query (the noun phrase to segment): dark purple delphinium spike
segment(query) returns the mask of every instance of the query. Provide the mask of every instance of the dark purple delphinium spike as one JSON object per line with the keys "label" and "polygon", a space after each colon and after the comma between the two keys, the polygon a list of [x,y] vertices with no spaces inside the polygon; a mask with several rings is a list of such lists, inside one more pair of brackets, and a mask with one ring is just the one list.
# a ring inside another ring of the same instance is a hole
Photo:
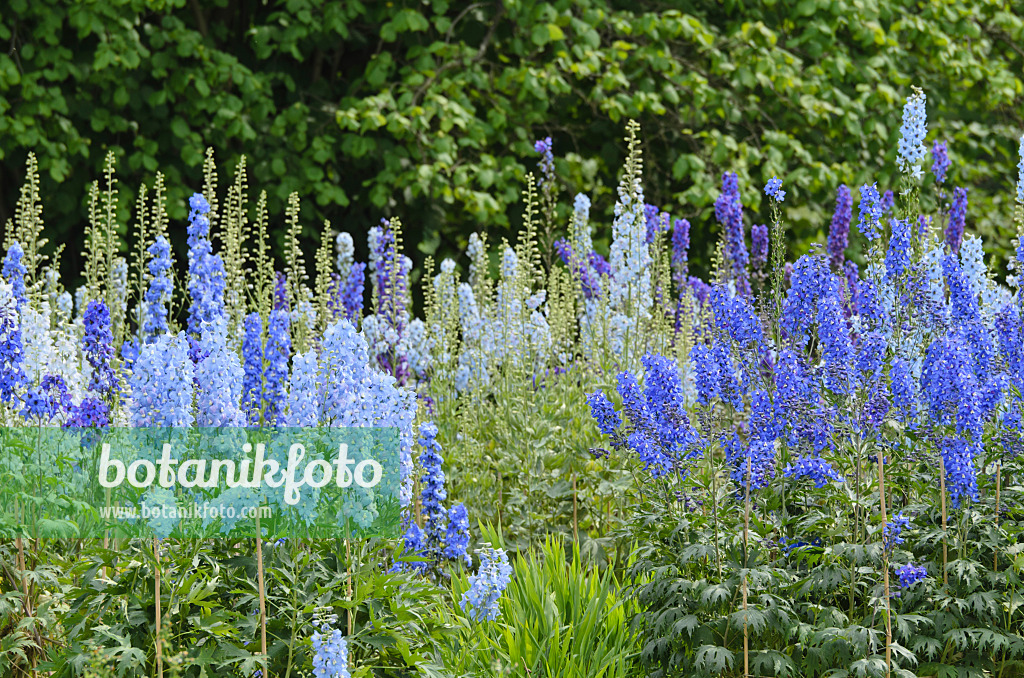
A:
{"label": "dark purple delphinium spike", "polygon": [[726,171],[722,178],[722,192],[715,202],[715,216],[726,232],[727,256],[732,264],[732,278],[735,282],[737,293],[749,297],[751,290],[748,275],[749,254],[746,248],[742,209],[737,175]]}
{"label": "dark purple delphinium spike", "polygon": [[273,310],[270,315],[268,326],[268,337],[265,350],[265,361],[263,405],[264,421],[268,423],[276,423],[283,411],[287,395],[288,365],[291,349],[289,329],[290,325],[288,312],[281,310]]}
{"label": "dark purple delphinium spike", "polygon": [[844,184],[839,186],[833,215],[828,235],[827,248],[828,255],[833,268],[838,270],[842,268],[845,256],[845,252],[849,242],[849,230],[852,217],[852,195],[849,187]]}
{"label": "dark purple delphinium spike", "polygon": [[751,227],[751,268],[756,272],[761,273],[767,261],[769,241],[769,232],[767,224],[755,225]]}
{"label": "dark purple delphinium spike", "polygon": [[673,224],[671,260],[674,278],[677,288],[681,292],[686,282],[688,262],[688,251],[690,244],[690,222],[685,219],[676,219]]}
{"label": "dark purple delphinium spike", "polygon": [[565,265],[571,265],[572,253],[572,249],[570,243],[565,238],[558,238],[552,244],[553,248]]}
{"label": "dark purple delphinium spike", "polygon": [[244,329],[242,345],[243,369],[243,379],[241,401],[242,410],[248,418],[250,424],[258,424],[260,420],[260,407],[262,399],[263,385],[263,371],[262,320],[259,313],[253,312],[247,315],[244,320]]}
{"label": "dark purple delphinium spike", "polygon": [[892,190],[886,190],[881,197],[880,204],[881,213],[883,216],[889,212],[894,206],[894,194]]}
{"label": "dark purple delphinium spike", "polygon": [[699,278],[693,276],[689,276],[688,283],[696,300],[703,306],[707,301],[711,289],[709,285]]}
{"label": "dark purple delphinium spike", "polygon": [[884,381],[880,381],[876,386],[870,397],[864,407],[861,419],[861,430],[870,435],[880,427],[884,421],[886,416],[891,408],[891,403],[889,397],[888,389]]}
{"label": "dark purple delphinium spike", "polygon": [[553,184],[554,180],[554,169],[553,146],[552,138],[549,136],[535,142],[534,147],[535,152],[540,153],[541,157],[539,164],[539,168],[541,172],[541,176],[538,180],[538,186],[542,188]]}
{"label": "dark purple delphinium spike", "polygon": [[848,306],[849,314],[855,314],[859,313],[857,299],[858,299],[859,277],[859,271],[856,263],[851,261],[845,261],[843,271],[845,275],[846,285],[846,297],[848,301]]}
{"label": "dark purple delphinium spike", "polygon": [[87,389],[101,396],[107,396],[114,387],[115,375],[110,363],[114,353],[112,345],[113,339],[110,315],[106,306],[102,301],[92,300],[86,307],[83,318],[85,327],[82,342],[83,352],[87,361],[92,369],[89,383]]}
{"label": "dark purple delphinium spike", "polygon": [[47,374],[41,379],[39,391],[46,396],[51,404],[52,410],[54,414],[59,414],[68,412],[72,405],[72,400],[67,388],[65,381],[62,376],[58,375]]}
{"label": "dark purple delphinium spike", "polygon": [[653,242],[658,231],[659,209],[657,206],[650,204],[645,204],[643,209],[645,221],[645,243],[649,245]]}
{"label": "dark purple delphinium spike", "polygon": [[443,459],[440,454],[441,446],[436,440],[438,429],[433,422],[425,422],[420,425],[418,443],[422,451],[419,460],[425,474],[421,477],[422,497],[422,514],[425,520],[427,545],[431,550],[437,550],[444,541],[447,526],[447,513],[443,505],[447,497],[443,467]]}
{"label": "dark purple delphinium spike", "polygon": [[[600,295],[600,282],[594,268],[588,260],[576,262],[577,267],[576,274],[579,280],[585,298],[589,299]],[[571,267],[574,257],[571,244],[564,239],[558,239],[552,244],[561,259],[566,265]],[[595,253],[590,253],[595,257],[602,259]]]}
{"label": "dark purple delphinium spike", "polygon": [[943,184],[945,180],[947,172],[951,164],[948,155],[947,142],[936,140],[933,145],[932,152],[933,164],[932,171],[938,184]]}
{"label": "dark purple delphinium spike", "polygon": [[648,245],[652,244],[657,234],[663,231],[667,230],[670,219],[668,212],[660,211],[657,206],[649,204],[645,204],[644,209],[646,231],[645,232],[645,243]]}
{"label": "dark purple delphinium spike", "polygon": [[595,251],[591,251],[588,255],[588,261],[592,269],[600,276],[608,276],[611,272],[611,267],[609,262],[601,255]]}
{"label": "dark purple delphinium spike", "polygon": [[966,217],[968,202],[967,197],[968,189],[958,187],[954,189],[953,202],[949,213],[947,227],[945,233],[947,243],[953,253],[958,253],[961,245],[965,227]]}
{"label": "dark purple delphinium spike", "polygon": [[285,273],[278,271],[275,274],[274,299],[273,310],[289,310],[287,287],[287,277]]}
{"label": "dark purple delphinium spike", "polygon": [[106,402],[98,398],[86,397],[77,405],[71,407],[70,416],[65,423],[65,427],[72,428],[103,428],[110,425],[109,408]]}

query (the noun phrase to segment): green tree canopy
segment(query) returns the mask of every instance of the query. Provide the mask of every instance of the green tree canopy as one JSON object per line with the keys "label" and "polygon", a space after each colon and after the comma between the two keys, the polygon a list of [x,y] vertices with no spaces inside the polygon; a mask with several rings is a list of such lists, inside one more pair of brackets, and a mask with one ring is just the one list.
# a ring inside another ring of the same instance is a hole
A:
{"label": "green tree canopy", "polygon": [[324,217],[358,237],[383,216],[400,216],[422,252],[454,253],[474,230],[515,226],[526,172],[535,170],[534,139],[552,136],[565,205],[571,192],[588,192],[597,215],[611,213],[615,175],[624,157],[623,122],[636,117],[646,139],[646,200],[694,222],[694,262],[705,261],[719,229],[711,209],[723,171],[739,172],[745,204],[758,222],[768,219],[762,183],[777,174],[788,189],[785,216],[799,246],[824,237],[838,184],[878,181],[880,188],[896,188],[894,162],[902,102],[916,84],[928,93],[929,139],[949,140],[954,165],[951,181],[970,188],[969,226],[996,248],[1008,247],[1017,138],[1024,127],[1024,17],[1007,1],[735,0],[683,3],[595,0],[449,2],[445,0],[402,0],[364,3],[323,0],[117,0],[99,3],[9,0],[0,23],[0,217],[0,224],[12,216],[29,150],[40,156],[46,222],[51,240],[68,240],[68,271],[74,270],[87,208],[87,185],[98,175],[107,148],[117,152],[124,222],[139,184],[151,184],[158,168],[167,176],[172,219],[184,219],[187,195],[201,186],[204,148],[214,146],[221,166],[230,169],[246,153],[252,187],[267,189],[279,231],[285,196],[296,190],[304,197],[303,222],[310,239]]}

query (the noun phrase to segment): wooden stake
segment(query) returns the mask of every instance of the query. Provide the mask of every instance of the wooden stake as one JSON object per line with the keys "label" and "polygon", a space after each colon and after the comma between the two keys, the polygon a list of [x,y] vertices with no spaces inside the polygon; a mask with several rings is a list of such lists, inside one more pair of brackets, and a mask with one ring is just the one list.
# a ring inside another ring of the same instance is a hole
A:
{"label": "wooden stake", "polygon": [[263,662],[263,678],[269,678],[269,663],[267,657],[267,636],[266,629],[267,625],[266,610],[266,600],[264,574],[264,567],[262,551],[262,544],[259,507],[257,505],[256,518],[256,545],[259,606],[261,641],[261,653],[264,657]]}
{"label": "wooden stake", "polygon": [[159,542],[158,538],[154,537],[152,543],[155,562],[154,576],[155,582],[155,631],[156,653],[157,674],[159,678],[163,677],[161,624],[162,626],[160,565]]}
{"label": "wooden stake", "polygon": [[942,564],[943,580],[944,586],[948,586],[947,561],[948,563],[948,547],[946,535],[947,518],[945,478],[944,461],[940,453],[939,457],[940,473],[940,487],[941,525],[943,533],[942,539],[943,547],[943,557]]}
{"label": "wooden stake", "polygon": [[[1000,516],[1000,499],[1001,477],[1001,463],[997,462],[996,475],[995,515],[995,522],[996,528],[998,531]],[[993,558],[993,570],[998,570],[998,551],[995,550]]]}
{"label": "wooden stake", "polygon": [[[346,538],[344,541],[345,545],[347,562],[347,597],[351,603],[353,591],[351,571],[352,567],[352,563],[350,541]],[[347,635],[350,636],[353,634],[353,616],[351,606],[347,611]]]}
{"label": "wooden stake", "polygon": [[[891,678],[891,644],[892,640],[889,565],[888,554],[883,550],[884,582],[884,591],[886,606],[886,643],[885,648],[886,678]],[[880,503],[882,519],[882,529],[884,534],[887,523],[887,517],[885,496],[884,473],[882,446],[877,446],[877,455]]]}
{"label": "wooden stake", "polygon": [[743,641],[744,653],[744,678],[749,678],[749,641],[747,605],[748,590],[746,569],[748,564],[748,546],[749,532],[751,468],[752,460],[748,452],[747,461],[747,469],[745,487],[745,506],[743,539],[744,543],[744,555],[742,589],[742,602],[744,614],[744,637]]}

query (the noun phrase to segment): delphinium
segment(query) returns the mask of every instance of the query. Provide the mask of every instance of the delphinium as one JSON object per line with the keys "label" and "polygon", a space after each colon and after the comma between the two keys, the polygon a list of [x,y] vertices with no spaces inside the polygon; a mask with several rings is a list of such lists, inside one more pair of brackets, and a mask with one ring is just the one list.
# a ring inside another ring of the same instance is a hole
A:
{"label": "delphinium", "polygon": [[340,283],[340,307],[343,311],[347,319],[353,322],[357,322],[362,314],[364,289],[365,270],[366,264],[357,262],[352,264],[348,274]]}
{"label": "delphinium", "polygon": [[277,423],[282,413],[285,403],[288,374],[288,363],[291,352],[291,341],[289,331],[289,315],[286,311],[278,309],[271,312],[268,325],[268,331],[264,354],[263,395],[261,408],[263,421],[267,423]]}
{"label": "delphinium", "polygon": [[924,142],[927,129],[927,119],[925,107],[926,97],[920,89],[915,87],[914,92],[907,100],[903,110],[903,116],[898,147],[897,163],[901,171],[909,174],[917,180],[923,176],[921,164],[927,151]]}
{"label": "delphinium", "polygon": [[932,170],[936,183],[941,185],[945,183],[946,176],[951,164],[948,152],[947,144],[943,141],[935,140],[931,151],[933,162]]}
{"label": "delphinium", "polygon": [[475,621],[494,620],[500,615],[499,599],[511,580],[512,570],[505,552],[501,549],[488,548],[480,550],[480,565],[477,573],[469,577],[469,589],[464,592],[459,604],[463,610],[469,609],[470,618]]}
{"label": "delphinium", "polygon": [[241,405],[243,411],[246,415],[250,424],[258,424],[261,417],[261,405],[263,397],[264,363],[263,363],[262,320],[259,313],[253,311],[244,318],[242,346],[243,374]]}
{"label": "delphinium", "polygon": [[221,316],[204,325],[199,346],[202,357],[195,367],[196,387],[196,426],[213,428],[245,426],[245,417],[239,406],[244,372],[239,361],[237,353],[227,345],[227,318]]}
{"label": "delphinium", "polygon": [[612,315],[609,322],[611,348],[614,353],[623,354],[627,331],[635,338],[639,330],[638,322],[649,318],[652,304],[651,255],[646,242],[646,226],[642,180],[642,157],[635,123],[629,127],[627,164],[617,190],[617,199],[614,209],[610,255],[609,303]]}
{"label": "delphinium", "polygon": [[[426,335],[419,344],[412,342],[409,347],[413,352],[411,363],[414,371],[424,370],[433,365],[432,378],[448,384],[454,375],[454,366],[460,351],[458,331],[460,313],[457,287],[458,281],[455,262],[448,257],[441,262],[439,273],[430,282],[430,289],[425,292],[427,299],[424,330]],[[421,346],[428,348],[427,355],[420,355]]]}
{"label": "delphinium", "polygon": [[192,426],[196,420],[193,408],[194,386],[194,367],[188,355],[188,340],[183,332],[176,335],[162,334],[155,342],[143,346],[129,378],[131,397],[128,402],[129,424],[136,427],[158,427],[179,428]]}
{"label": "delphinium", "polygon": [[[751,291],[748,276],[749,256],[745,244],[742,203],[740,198],[738,178],[735,173],[725,172],[722,178],[722,191],[715,203],[715,215],[725,232],[727,257],[730,265],[729,279],[734,283],[737,294],[749,296]],[[774,190],[770,195],[775,196]]]}
{"label": "delphinium", "polygon": [[314,654],[312,659],[313,675],[317,678],[349,678],[347,641],[342,635],[340,630],[331,627],[328,623],[324,623],[312,634],[311,643]]}
{"label": "delphinium", "polygon": [[880,198],[877,188],[877,184],[863,185],[860,190],[860,195],[858,228],[861,234],[869,241],[873,241],[879,236],[879,227],[883,212]]}
{"label": "delphinium", "polygon": [[676,219],[673,224],[672,239],[672,260],[673,278],[676,283],[678,292],[682,293],[688,278],[688,253],[690,245],[690,222],[685,219]]}
{"label": "delphinium", "polygon": [[[434,422],[420,423],[418,443],[421,451],[419,463],[423,470],[423,475],[420,481],[421,491],[420,511],[426,528],[421,530],[417,523],[410,523],[404,538],[406,553],[422,556],[425,560],[409,563],[412,567],[423,571],[433,568],[440,574],[439,566],[446,560],[458,561],[462,560],[469,561],[466,550],[469,540],[468,517],[463,504],[453,505],[449,511],[444,505],[447,495],[440,445],[437,441],[438,430]],[[405,563],[396,563],[394,570],[404,569]]]}
{"label": "delphinium", "polygon": [[964,233],[967,207],[967,196],[968,190],[965,188],[958,187],[954,189],[953,200],[948,218],[948,222],[945,233],[947,243],[950,249],[954,254],[959,252]]}
{"label": "delphinium", "polygon": [[928,577],[927,570],[922,566],[909,563],[896,569],[896,572],[901,588],[908,588]]}
{"label": "delphinium", "polygon": [[82,348],[86,361],[90,368],[88,384],[86,388],[87,395],[78,403],[73,406],[67,425],[75,427],[105,427],[111,423],[111,407],[118,395],[117,390],[116,376],[111,365],[113,354],[111,324],[110,315],[104,302],[92,299],[86,307],[83,317],[84,325]]}
{"label": "delphinium", "polygon": [[367,342],[346,319],[340,319],[328,326],[321,343],[319,385],[321,424],[336,427],[357,426],[395,427],[400,433],[400,506],[405,507],[411,502],[413,479],[412,447],[413,441],[412,425],[416,412],[416,393],[398,384],[394,376],[383,372],[378,365],[371,366]]}
{"label": "delphinium", "polygon": [[143,343],[151,343],[160,335],[168,331],[168,310],[167,306],[173,292],[173,282],[171,276],[171,255],[170,244],[164,236],[160,234],[147,250],[151,257],[147,267],[151,277],[144,297],[146,313],[143,326]]}
{"label": "delphinium", "polygon": [[768,257],[769,239],[769,229],[767,224],[754,224],[751,228],[751,246],[750,263],[753,274],[757,277],[759,281],[763,281],[765,274],[764,268],[767,262]]}
{"label": "delphinium", "polygon": [[198,342],[203,323],[212,321],[224,311],[225,276],[223,262],[220,256],[213,254],[210,239],[209,204],[201,194],[196,193],[189,199],[188,256],[188,289],[191,301],[189,309],[188,331],[193,344],[192,356],[195,363],[199,359]]}
{"label": "delphinium", "polygon": [[373,315],[364,318],[362,329],[377,359],[383,368],[403,383],[409,378],[407,358],[398,351],[399,343],[410,321],[408,308],[409,302],[408,276],[411,270],[411,260],[400,253],[400,232],[397,220],[382,220],[381,225],[371,228],[368,235],[370,255],[369,266],[373,288]]}
{"label": "delphinium", "polygon": [[623,402],[622,413],[625,417],[625,422],[603,392],[597,391],[588,395],[591,412],[603,434],[609,436],[611,445],[615,449],[628,450],[637,455],[645,470],[656,478],[687,475],[689,462],[702,456],[703,441],[690,422],[686,392],[675,361],[656,354],[647,354],[641,360],[644,370],[644,386],[631,371],[622,371],[617,377],[617,391]]}
{"label": "delphinium", "polygon": [[51,331],[51,316],[49,304],[41,304],[38,310],[30,304],[25,304],[20,311],[20,326],[24,353],[22,366],[27,384],[37,384],[44,374],[56,372],[59,367]]}
{"label": "delphinium", "polygon": [[[175,335],[166,334],[159,336],[157,340],[142,347],[129,378],[131,397],[127,403],[128,425],[136,427],[159,428],[189,428],[196,422],[193,405],[194,389],[194,369],[190,354],[189,339],[183,331]],[[172,490],[154,485],[143,496],[142,505],[150,507],[173,507],[177,503]],[[151,516],[147,521],[156,535],[162,538],[169,537],[177,524],[172,512],[151,511]]]}
{"label": "delphinium", "polygon": [[15,392],[24,380],[24,373],[22,368],[23,354],[19,316],[17,308],[18,304],[12,285],[5,280],[0,280],[0,395],[5,403],[12,403]]}
{"label": "delphinium", "polygon": [[3,277],[11,286],[13,295],[17,304],[19,313],[26,302],[26,292],[25,277],[27,273],[27,268],[23,262],[24,252],[21,244],[17,241],[13,241],[10,245],[3,260],[2,273]]}
{"label": "delphinium", "polygon": [[293,354],[291,375],[287,391],[287,404],[285,414],[287,425],[291,427],[309,427],[316,426],[319,420],[319,405],[317,379],[319,368],[317,355],[315,350],[311,350],[304,353]]}

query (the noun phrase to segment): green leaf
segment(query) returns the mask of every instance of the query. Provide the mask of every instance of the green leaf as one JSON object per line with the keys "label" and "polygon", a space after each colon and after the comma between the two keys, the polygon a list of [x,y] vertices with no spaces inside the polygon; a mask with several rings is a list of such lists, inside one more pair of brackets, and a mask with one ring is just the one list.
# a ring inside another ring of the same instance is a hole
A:
{"label": "green leaf", "polygon": [[551,34],[546,25],[539,24],[534,26],[531,32],[531,39],[534,44],[540,47],[544,46],[551,38]]}

